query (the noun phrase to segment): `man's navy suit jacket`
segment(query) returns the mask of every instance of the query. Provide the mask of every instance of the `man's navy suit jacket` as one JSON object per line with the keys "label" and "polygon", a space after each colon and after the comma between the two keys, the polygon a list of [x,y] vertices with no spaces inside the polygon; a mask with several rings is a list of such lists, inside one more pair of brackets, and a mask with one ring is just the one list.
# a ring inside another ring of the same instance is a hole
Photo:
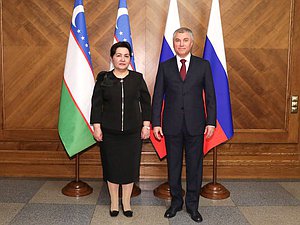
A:
{"label": "man's navy suit jacket", "polygon": [[[191,55],[190,63],[188,69],[185,81],[182,81],[178,68],[176,57],[174,57],[160,64],[158,70],[154,91],[152,107],[152,127],[161,126],[165,135],[176,135],[180,132],[184,118],[185,120],[187,130],[190,135],[199,135],[203,134],[206,125],[212,125],[216,126],[216,102],[214,86],[209,62],[201,58]],[[162,125],[161,122],[161,110],[164,101]],[[203,90],[205,93],[205,101],[206,109],[205,109],[203,97]]]}

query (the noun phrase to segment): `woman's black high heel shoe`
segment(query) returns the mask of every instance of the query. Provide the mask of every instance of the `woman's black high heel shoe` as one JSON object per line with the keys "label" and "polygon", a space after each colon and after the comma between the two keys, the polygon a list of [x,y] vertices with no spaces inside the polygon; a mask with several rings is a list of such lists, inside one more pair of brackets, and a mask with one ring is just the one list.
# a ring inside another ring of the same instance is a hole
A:
{"label": "woman's black high heel shoe", "polygon": [[110,209],[110,215],[111,217],[115,217],[118,216],[119,212],[120,211],[115,210],[111,211]]}
{"label": "woman's black high heel shoe", "polygon": [[122,203],[122,208],[123,214],[127,217],[132,217],[133,215],[133,211],[132,210],[128,210],[124,211],[124,208]]}
{"label": "woman's black high heel shoe", "polygon": [[128,211],[123,211],[123,214],[127,217],[132,217],[133,215],[133,211],[131,210],[126,210]]}

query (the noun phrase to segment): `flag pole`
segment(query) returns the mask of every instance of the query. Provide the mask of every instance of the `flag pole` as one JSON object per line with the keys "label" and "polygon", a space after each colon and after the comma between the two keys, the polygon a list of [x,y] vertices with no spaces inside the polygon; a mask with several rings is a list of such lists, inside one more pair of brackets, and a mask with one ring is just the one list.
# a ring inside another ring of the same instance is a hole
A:
{"label": "flag pole", "polygon": [[216,182],[217,178],[217,147],[214,147],[213,150],[213,182],[211,182],[207,184],[202,187],[200,195],[203,197],[210,199],[216,200],[220,200],[228,198],[230,196],[230,192],[221,184]]}
{"label": "flag pole", "polygon": [[79,152],[89,147],[95,143],[95,139],[93,138],[92,129],[88,122],[90,118],[91,99],[95,82],[93,74],[92,62],[91,58],[85,19],[83,0],[74,0],[74,6],[71,23],[66,58],[64,73],[64,77],[62,82],[60,108],[59,112],[58,131],[63,145],[69,157],[73,157],[75,154],[75,180],[66,185],[62,190],[62,194],[72,197],[78,197],[90,194],[93,190],[90,186],[79,180]]}
{"label": "flag pole", "polygon": [[80,156],[79,154],[76,154],[75,161],[75,180],[69,183],[62,189],[62,193],[67,196],[72,197],[79,197],[88,195],[92,193],[93,192],[93,188],[91,187],[86,183],[80,180],[79,175],[79,170],[80,166],[79,162]]}

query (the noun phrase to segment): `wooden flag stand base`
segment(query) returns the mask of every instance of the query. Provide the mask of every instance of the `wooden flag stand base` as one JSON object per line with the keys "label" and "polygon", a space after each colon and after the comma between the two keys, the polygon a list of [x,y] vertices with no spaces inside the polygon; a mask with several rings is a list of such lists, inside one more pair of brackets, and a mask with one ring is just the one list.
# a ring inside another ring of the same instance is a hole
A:
{"label": "wooden flag stand base", "polygon": [[79,197],[88,195],[92,193],[93,192],[93,188],[92,188],[86,183],[79,180],[75,180],[69,183],[62,189],[62,193],[67,196],[74,197]]}
{"label": "wooden flag stand base", "polygon": [[62,189],[62,193],[67,196],[72,197],[80,197],[88,195],[92,193],[93,192],[93,188],[91,187],[86,183],[79,180],[79,154],[77,154],[76,157],[76,171],[75,169],[76,176],[75,180],[69,183]]}
{"label": "wooden flag stand base", "polygon": [[[172,199],[170,189],[168,182],[166,182],[160,185],[156,188],[153,191],[154,196],[158,197],[158,198],[166,200],[170,200]],[[182,196],[186,195],[185,194],[185,192],[182,188]]]}
{"label": "wooden flag stand base", "polygon": [[206,198],[216,200],[220,200],[228,198],[230,195],[230,193],[222,184],[216,183],[211,182],[203,186],[201,192],[201,196],[205,197]]}
{"label": "wooden flag stand base", "polygon": [[159,198],[167,200],[171,200],[170,188],[168,182],[166,182],[160,185],[156,188],[153,191],[154,196],[155,196]]}
{"label": "wooden flag stand base", "polygon": [[217,174],[217,151],[216,146],[213,150],[213,182],[211,182],[207,184],[202,187],[200,195],[206,198],[216,200],[220,200],[228,198],[230,196],[230,192],[221,184],[216,182]]}
{"label": "wooden flag stand base", "polygon": [[141,194],[141,190],[139,186],[138,186],[134,183],[132,192],[131,197],[135,197]]}

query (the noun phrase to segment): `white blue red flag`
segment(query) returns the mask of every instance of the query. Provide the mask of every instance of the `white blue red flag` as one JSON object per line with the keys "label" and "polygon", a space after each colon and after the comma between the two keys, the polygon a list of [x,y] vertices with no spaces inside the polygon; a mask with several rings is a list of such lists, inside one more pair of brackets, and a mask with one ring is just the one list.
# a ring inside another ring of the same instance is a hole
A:
{"label": "white blue red flag", "polygon": [[211,139],[205,139],[204,146],[204,154],[206,154],[209,150],[222,143],[228,140],[232,137],[234,132],[233,129],[232,117],[229,88],[225,53],[221,20],[219,2],[219,0],[212,0],[212,4],[208,27],[205,45],[204,50],[203,58],[210,62],[215,89],[217,107],[217,124],[215,132]]}
{"label": "white blue red flag", "polygon": [[[176,30],[180,28],[180,23],[178,9],[177,0],[170,0],[169,8],[166,23],[161,52],[160,59],[159,63],[161,63],[175,56],[175,52],[173,46],[173,34]],[[165,157],[167,153],[166,152],[165,141],[164,137],[159,141],[155,138],[152,130],[151,129],[150,135],[150,139],[160,159],[164,158]],[[163,108],[162,110],[161,114],[163,112]]]}
{"label": "white blue red flag", "polygon": [[91,101],[94,85],[94,79],[90,52],[90,48],[87,34],[83,3],[83,0],[75,0],[68,45],[67,52],[64,74],[62,85],[58,127],[59,135],[68,154],[71,157],[95,143],[93,136],[93,130],[89,123],[91,106]]}
{"label": "white blue red flag", "polygon": [[[120,42],[121,41],[125,41],[129,43],[130,43],[132,51],[131,63],[130,64],[129,69],[135,71],[136,69],[134,60],[133,47],[131,33],[130,26],[129,17],[126,0],[119,0],[118,12],[117,15],[115,31],[114,38],[114,43]],[[112,69],[112,65],[111,63],[111,67]]]}

